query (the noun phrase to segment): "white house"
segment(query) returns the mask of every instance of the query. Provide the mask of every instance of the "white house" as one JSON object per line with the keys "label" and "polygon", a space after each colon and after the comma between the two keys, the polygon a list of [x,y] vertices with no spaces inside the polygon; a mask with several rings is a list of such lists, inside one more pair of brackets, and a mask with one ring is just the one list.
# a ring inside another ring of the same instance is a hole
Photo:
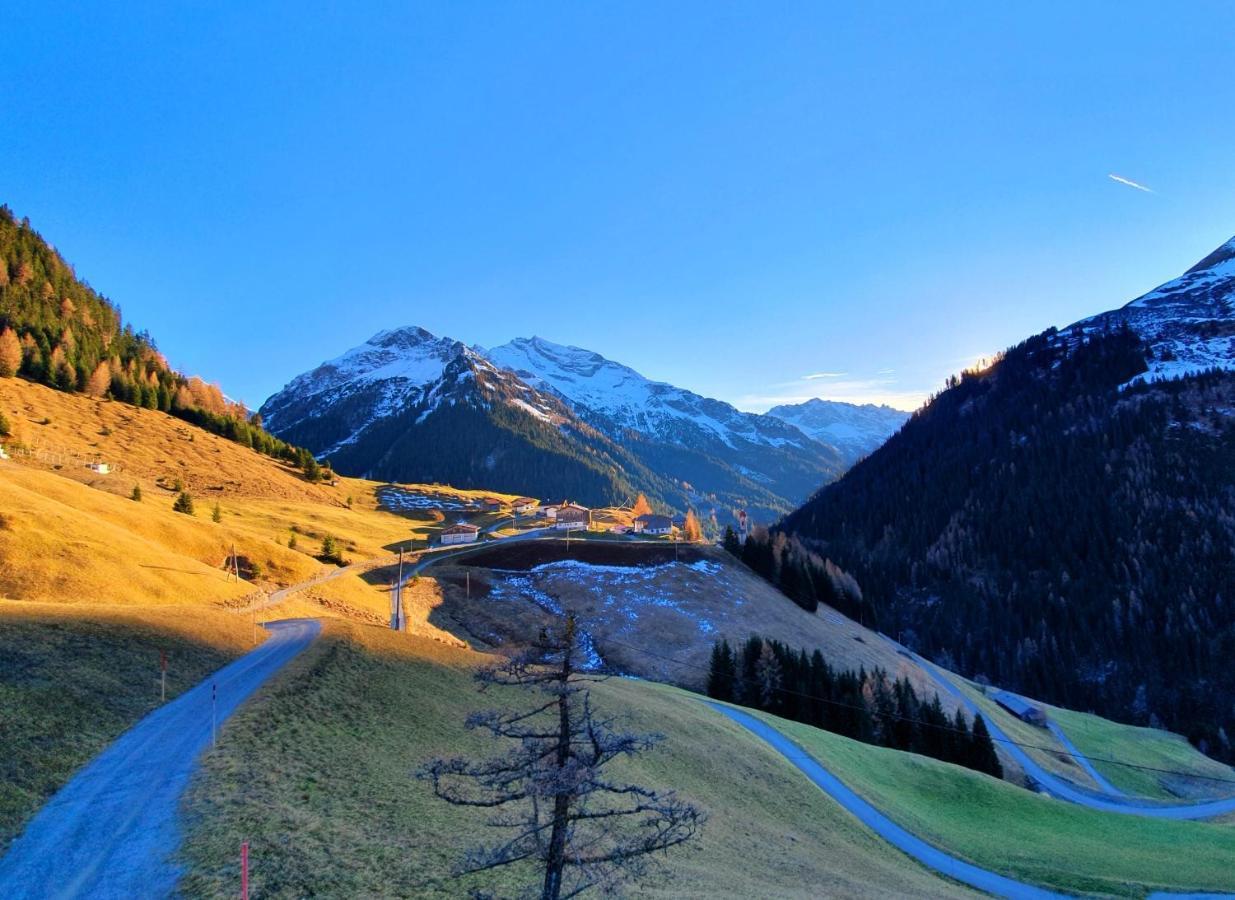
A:
{"label": "white house", "polygon": [[477,526],[463,522],[459,522],[442,530],[440,534],[440,545],[447,545],[473,543],[478,539],[480,530]]}
{"label": "white house", "polygon": [[110,465],[107,463],[98,461],[87,464],[87,468],[91,471],[103,475],[110,474]]}
{"label": "white house", "polygon": [[645,514],[636,518],[634,522],[634,533],[654,535],[664,535],[671,534],[673,530],[672,520],[668,516],[653,514]]}
{"label": "white house", "polygon": [[591,521],[591,512],[588,508],[572,503],[568,503],[558,508],[555,518],[555,528],[559,530],[574,530],[587,529]]}
{"label": "white house", "polygon": [[512,502],[512,510],[515,514],[522,515],[533,513],[539,508],[539,501],[533,498],[521,497]]}

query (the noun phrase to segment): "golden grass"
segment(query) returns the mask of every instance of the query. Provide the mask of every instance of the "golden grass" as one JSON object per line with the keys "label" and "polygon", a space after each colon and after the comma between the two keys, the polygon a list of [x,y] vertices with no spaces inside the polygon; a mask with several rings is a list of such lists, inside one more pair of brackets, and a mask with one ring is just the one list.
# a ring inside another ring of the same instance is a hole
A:
{"label": "golden grass", "polygon": [[[527,872],[454,880],[448,873],[468,845],[493,838],[479,813],[442,804],[412,774],[426,758],[439,754],[497,752],[497,745],[462,727],[468,711],[511,702],[509,694],[477,694],[470,672],[485,657],[424,639],[338,622],[328,624],[321,640],[280,674],[224,726],[218,750],[208,754],[188,794],[184,893],[199,897],[233,897],[238,881],[237,847],[248,839],[255,896],[458,897],[481,885],[509,893]],[[666,742],[619,773],[653,786],[678,788],[712,816],[695,844],[667,857],[667,868],[629,894],[648,897],[968,896],[961,888],[931,874],[867,832],[770,748],[694,699],[617,678],[595,688],[602,710],[629,716],[631,727],[665,732]]]}
{"label": "golden grass", "polygon": [[0,602],[0,748],[0,854],[26,821],[73,773],[160,702],[159,650],[168,652],[168,699],[172,699],[250,648],[254,633],[248,618],[207,608],[186,606],[157,608]]}

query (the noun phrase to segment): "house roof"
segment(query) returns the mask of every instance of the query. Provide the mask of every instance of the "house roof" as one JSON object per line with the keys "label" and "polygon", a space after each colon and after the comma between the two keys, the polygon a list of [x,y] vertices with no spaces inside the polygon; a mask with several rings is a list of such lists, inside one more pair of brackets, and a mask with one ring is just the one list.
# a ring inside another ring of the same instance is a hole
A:
{"label": "house roof", "polygon": [[582,517],[590,515],[590,511],[588,508],[573,504],[569,504],[560,508],[558,514],[558,518],[578,516]]}
{"label": "house roof", "polygon": [[1010,692],[1001,690],[992,695],[994,700],[1000,705],[1019,716],[1032,715],[1042,715],[1041,709],[1017,695]]}
{"label": "house roof", "polygon": [[537,498],[524,497],[520,497],[512,501],[512,505],[519,506],[538,503]]}
{"label": "house roof", "polygon": [[443,534],[479,533],[479,527],[469,523],[459,522],[442,530]]}
{"label": "house roof", "polygon": [[642,523],[646,527],[668,527],[672,525],[672,520],[668,516],[656,514],[645,514],[637,517],[636,522]]}

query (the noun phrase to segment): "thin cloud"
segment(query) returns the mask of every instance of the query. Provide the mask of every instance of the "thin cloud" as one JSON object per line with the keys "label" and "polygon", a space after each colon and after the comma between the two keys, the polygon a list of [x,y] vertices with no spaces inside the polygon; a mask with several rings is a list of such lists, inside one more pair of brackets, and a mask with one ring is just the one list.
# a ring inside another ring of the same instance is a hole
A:
{"label": "thin cloud", "polygon": [[1123,184],[1141,191],[1149,193],[1155,193],[1152,189],[1146,186],[1116,174],[1110,173],[1108,178],[1118,183]]}
{"label": "thin cloud", "polygon": [[848,372],[819,372],[802,376],[802,380],[813,380],[839,378],[846,376]]}

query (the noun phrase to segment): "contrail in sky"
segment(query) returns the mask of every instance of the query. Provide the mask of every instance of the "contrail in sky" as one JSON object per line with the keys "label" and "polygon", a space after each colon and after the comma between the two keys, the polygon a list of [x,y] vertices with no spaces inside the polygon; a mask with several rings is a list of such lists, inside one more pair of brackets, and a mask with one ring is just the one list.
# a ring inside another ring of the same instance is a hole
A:
{"label": "contrail in sky", "polygon": [[1144,192],[1153,193],[1155,192],[1150,188],[1113,173],[1107,177],[1116,182],[1126,185]]}

